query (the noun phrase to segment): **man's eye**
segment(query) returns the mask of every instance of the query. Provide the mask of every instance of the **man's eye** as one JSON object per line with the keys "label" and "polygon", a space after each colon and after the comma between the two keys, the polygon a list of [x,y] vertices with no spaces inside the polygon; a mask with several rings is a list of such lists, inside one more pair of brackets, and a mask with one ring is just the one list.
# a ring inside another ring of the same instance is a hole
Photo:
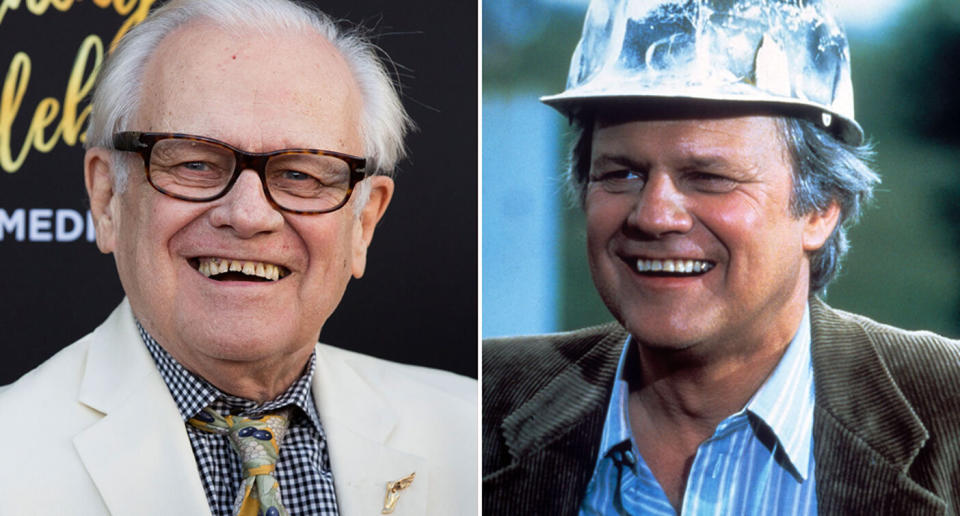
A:
{"label": "man's eye", "polygon": [[598,184],[608,191],[614,193],[637,190],[642,189],[646,181],[646,174],[635,170],[627,169],[619,169],[601,173],[591,181]]}
{"label": "man's eye", "polygon": [[180,167],[193,171],[201,171],[205,170],[209,168],[209,164],[207,162],[199,161],[192,161],[190,162],[185,162],[180,164]]}
{"label": "man's eye", "polygon": [[737,185],[737,181],[728,177],[710,173],[698,172],[688,174],[688,180],[692,183],[694,187],[705,192],[718,193],[728,192],[734,189]]}
{"label": "man's eye", "polygon": [[620,170],[606,173],[605,177],[609,179],[624,180],[643,180],[642,176],[637,172],[633,170]]}
{"label": "man's eye", "polygon": [[312,176],[306,173],[294,170],[288,170],[283,173],[283,178],[287,180],[298,181],[304,181],[308,180],[313,179]]}
{"label": "man's eye", "polygon": [[183,178],[201,178],[220,177],[227,173],[225,167],[211,161],[199,160],[185,161],[177,163],[174,167],[168,168],[172,173]]}
{"label": "man's eye", "polygon": [[644,181],[646,176],[638,171],[627,169],[621,169],[601,173],[591,180],[597,182],[607,182],[630,181]]}

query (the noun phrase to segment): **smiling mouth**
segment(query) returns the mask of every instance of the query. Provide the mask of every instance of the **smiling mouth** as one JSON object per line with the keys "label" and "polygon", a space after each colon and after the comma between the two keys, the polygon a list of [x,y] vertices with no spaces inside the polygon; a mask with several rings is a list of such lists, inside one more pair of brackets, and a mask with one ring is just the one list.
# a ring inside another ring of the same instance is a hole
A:
{"label": "smiling mouth", "polygon": [[289,271],[283,266],[265,262],[249,261],[212,257],[201,257],[189,260],[193,267],[206,277],[219,281],[244,281],[265,282],[276,281],[288,275]]}
{"label": "smiling mouth", "polygon": [[637,272],[643,275],[665,277],[685,277],[702,275],[714,268],[716,264],[713,262],[705,260],[683,259],[636,259],[634,267]]}

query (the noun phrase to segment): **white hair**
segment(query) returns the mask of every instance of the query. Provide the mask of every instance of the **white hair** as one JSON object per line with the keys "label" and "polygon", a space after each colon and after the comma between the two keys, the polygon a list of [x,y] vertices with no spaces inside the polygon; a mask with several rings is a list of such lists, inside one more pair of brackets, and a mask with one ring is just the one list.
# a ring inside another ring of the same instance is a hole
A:
{"label": "white hair", "polygon": [[[360,131],[367,163],[366,170],[383,175],[392,175],[397,163],[405,154],[403,139],[413,124],[403,107],[396,88],[384,63],[385,54],[367,38],[360,27],[343,29],[329,16],[311,7],[288,0],[172,0],[151,13],[145,20],[126,34],[103,63],[92,98],[92,108],[85,144],[86,148],[97,147],[112,148],[114,133],[130,129],[129,123],[136,115],[140,106],[143,76],[149,59],[166,36],[188,23],[204,21],[224,30],[255,30],[267,35],[276,31],[314,31],[327,39],[338,50],[350,67],[359,89],[363,105],[360,120]],[[130,160],[118,159],[119,167],[114,179],[116,189],[121,192],[125,187]],[[368,194],[367,181],[362,181],[354,194],[357,208],[362,207]]]}

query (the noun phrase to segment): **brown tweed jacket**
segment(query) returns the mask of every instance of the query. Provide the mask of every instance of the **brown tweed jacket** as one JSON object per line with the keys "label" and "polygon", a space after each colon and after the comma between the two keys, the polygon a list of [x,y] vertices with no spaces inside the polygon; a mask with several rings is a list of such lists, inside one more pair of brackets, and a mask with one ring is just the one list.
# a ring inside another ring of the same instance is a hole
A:
{"label": "brown tweed jacket", "polygon": [[[925,332],[907,332],[828,307],[817,299],[811,299],[812,356],[815,380],[816,402],[813,433],[818,506],[820,514],[924,515],[960,514],[960,343]],[[626,331],[618,325],[612,324],[568,333],[485,341],[483,349],[483,442],[483,513],[487,515],[575,515],[594,466],[607,405]]]}

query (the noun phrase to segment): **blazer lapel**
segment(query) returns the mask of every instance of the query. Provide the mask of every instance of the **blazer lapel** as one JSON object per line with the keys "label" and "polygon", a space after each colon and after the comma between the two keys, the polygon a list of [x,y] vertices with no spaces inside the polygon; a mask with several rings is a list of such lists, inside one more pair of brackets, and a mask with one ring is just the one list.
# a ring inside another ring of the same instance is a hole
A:
{"label": "blazer lapel", "polygon": [[908,474],[911,464],[930,435],[898,388],[868,335],[861,326],[832,310],[817,299],[811,299],[812,350],[816,395],[816,407],[814,421],[814,447],[818,508],[822,514],[854,514],[867,513],[900,514],[945,514],[946,502],[911,480]]}
{"label": "blazer lapel", "polygon": [[501,500],[525,500],[524,513],[550,515],[575,513],[594,469],[606,410],[620,354],[627,335],[620,327],[615,331],[607,334],[581,356],[569,358],[569,365],[543,388],[503,420],[501,427],[506,447],[513,459],[509,465],[484,477],[483,486],[485,497]]}
{"label": "blazer lapel", "polygon": [[138,514],[210,514],[193,454],[180,414],[152,360],[137,334],[128,303],[124,301],[98,330],[89,350],[78,401],[104,414],[102,419],[74,437],[74,446],[110,512],[115,515]]}
{"label": "blazer lapel", "polygon": [[398,516],[427,514],[427,498],[430,476],[426,459],[394,449],[389,442],[390,436],[398,424],[398,417],[385,395],[375,388],[376,378],[367,378],[350,363],[349,355],[344,355],[323,345],[317,345],[317,368],[314,375],[313,394],[326,437],[340,513],[345,516],[379,514],[384,506],[387,482],[401,479],[413,473],[417,474],[412,484],[401,492],[394,514]]}

